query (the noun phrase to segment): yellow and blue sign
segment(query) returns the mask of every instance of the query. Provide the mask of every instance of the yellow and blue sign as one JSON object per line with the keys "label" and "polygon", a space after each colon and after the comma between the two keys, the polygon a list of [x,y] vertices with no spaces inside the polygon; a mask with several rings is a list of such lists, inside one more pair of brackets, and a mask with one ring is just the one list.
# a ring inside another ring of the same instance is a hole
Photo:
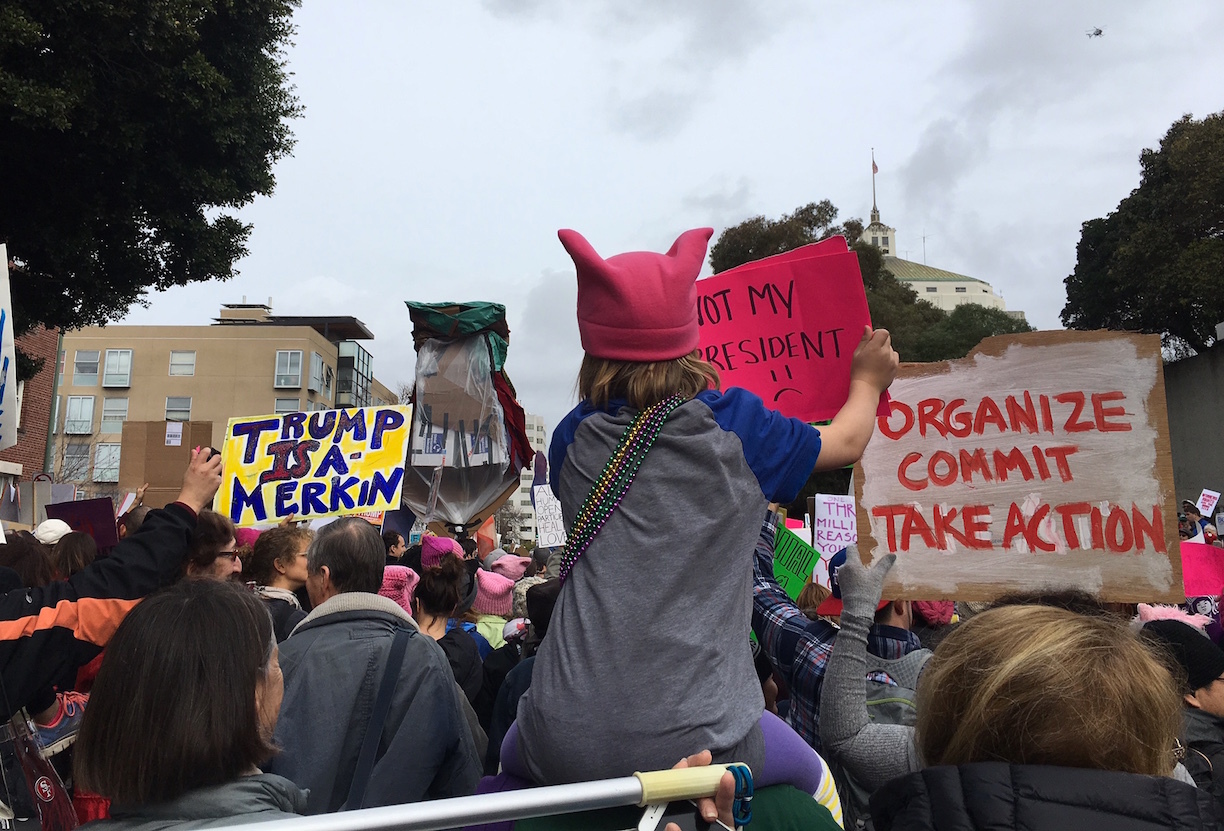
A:
{"label": "yellow and blue sign", "polygon": [[411,422],[410,406],[383,406],[230,419],[222,449],[223,481],[215,502],[216,510],[229,516],[238,527],[272,523],[291,515],[306,519],[399,509]]}

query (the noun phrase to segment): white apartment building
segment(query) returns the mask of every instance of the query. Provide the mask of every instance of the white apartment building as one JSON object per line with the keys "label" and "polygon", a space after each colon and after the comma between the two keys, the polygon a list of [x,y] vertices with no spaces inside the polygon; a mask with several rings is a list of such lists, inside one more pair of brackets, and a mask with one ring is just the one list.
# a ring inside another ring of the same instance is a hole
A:
{"label": "white apartment building", "polygon": [[[535,516],[531,498],[531,488],[534,477],[533,461],[520,472],[520,488],[511,499],[521,518],[518,528],[518,537],[520,542],[536,542],[536,529]],[[548,453],[548,437],[546,423],[543,417],[529,413],[525,415],[526,434],[533,450]]]}

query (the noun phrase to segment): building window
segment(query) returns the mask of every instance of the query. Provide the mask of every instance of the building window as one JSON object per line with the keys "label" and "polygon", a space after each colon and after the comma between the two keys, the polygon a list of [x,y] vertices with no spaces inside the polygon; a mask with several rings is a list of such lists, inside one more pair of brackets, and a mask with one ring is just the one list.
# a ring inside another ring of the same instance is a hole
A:
{"label": "building window", "polygon": [[90,444],[86,442],[67,442],[65,446],[61,474],[62,478],[71,481],[81,481],[87,477],[89,466]]}
{"label": "building window", "polygon": [[278,351],[276,357],[275,381],[274,386],[278,388],[301,388],[302,353],[299,349],[291,351]]}
{"label": "building window", "polygon": [[886,247],[889,246],[889,236],[885,235],[881,237],[882,241],[882,245]]}
{"label": "building window", "polygon": [[924,288],[927,293],[936,293],[938,289],[934,286],[928,286]]}
{"label": "building window", "polygon": [[102,420],[100,429],[101,433],[116,434],[122,433],[123,424],[128,414],[128,398],[105,398],[103,403]]}
{"label": "building window", "polygon": [[75,352],[73,386],[95,386],[98,382],[99,358],[100,354],[98,350],[83,351],[79,350]]}
{"label": "building window", "polygon": [[321,392],[323,381],[323,372],[324,364],[322,355],[316,352],[311,352],[311,363],[308,390],[315,392]]}
{"label": "building window", "polygon": [[168,421],[189,421],[191,417],[191,397],[166,397],[166,404],[165,419]]}
{"label": "building window", "polygon": [[170,351],[170,357],[169,376],[194,376],[195,372],[196,351]]}
{"label": "building window", "polygon": [[958,293],[967,293],[967,288],[962,286],[958,286],[956,287],[955,288],[955,292]]}
{"label": "building window", "polygon": [[879,237],[873,234],[872,239],[872,245],[874,246],[878,246],[879,244]]}
{"label": "building window", "polygon": [[57,395],[53,400],[50,429],[51,434],[57,434],[59,430],[59,423],[62,400],[62,396]]}
{"label": "building window", "polygon": [[98,443],[95,448],[93,482],[105,483],[118,482],[121,450],[121,445],[117,443]]}
{"label": "building window", "polygon": [[87,435],[93,432],[92,422],[94,407],[94,396],[68,396],[64,433],[75,435]]}
{"label": "building window", "polygon": [[106,350],[103,387],[129,387],[131,374],[132,350],[128,349]]}
{"label": "building window", "polygon": [[58,353],[57,370],[57,388],[62,388],[66,361],[66,351],[61,349]]}
{"label": "building window", "polygon": [[299,412],[300,399],[294,398],[275,398],[275,408],[274,412],[277,414],[286,414]]}
{"label": "building window", "polygon": [[338,344],[337,376],[336,387],[336,404],[338,408],[370,406],[371,401],[372,365],[372,357],[361,345],[353,341],[343,341]]}

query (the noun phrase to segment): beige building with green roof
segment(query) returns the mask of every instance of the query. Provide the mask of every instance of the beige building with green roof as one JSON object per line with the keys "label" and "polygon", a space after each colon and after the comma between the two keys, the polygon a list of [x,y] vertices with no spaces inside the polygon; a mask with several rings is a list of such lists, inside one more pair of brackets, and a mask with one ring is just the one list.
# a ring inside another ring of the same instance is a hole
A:
{"label": "beige building with green roof", "polygon": [[878,248],[883,255],[884,265],[898,281],[908,284],[922,298],[948,313],[966,302],[1005,311],[1013,317],[1024,320],[1023,311],[1008,311],[1003,298],[997,295],[990,284],[978,279],[897,257],[892,253],[897,250],[896,229],[881,222],[879,211],[873,201],[870,223],[865,227],[860,240]]}

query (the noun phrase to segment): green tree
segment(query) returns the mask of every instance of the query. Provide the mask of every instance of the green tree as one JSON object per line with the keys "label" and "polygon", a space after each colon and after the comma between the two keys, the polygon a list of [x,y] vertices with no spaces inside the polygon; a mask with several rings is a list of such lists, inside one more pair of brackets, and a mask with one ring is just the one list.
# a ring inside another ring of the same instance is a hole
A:
{"label": "green tree", "polygon": [[15,322],[19,333],[41,322],[58,329],[103,323],[123,314],[147,290],[233,276],[251,229],[231,212],[273,189],[272,164],[292,148],[288,121],[301,111],[288,81],[283,53],[293,32],[290,16],[298,0],[6,0],[0,7],[0,157],[5,161],[0,216],[0,241],[8,243]]}
{"label": "green tree", "polygon": [[1198,120],[1186,115],[1172,125],[1156,149],[1144,149],[1140,155],[1141,183],[1110,215],[1083,223],[1074,272],[1065,279],[1067,301],[1061,315],[1062,323],[1072,329],[1114,329],[1159,333],[1166,348],[1180,354],[1202,350],[1213,343],[1216,323],[1224,322],[1224,112]]}
{"label": "green tree", "polygon": [[913,359],[919,361],[938,361],[964,357],[983,339],[991,336],[1035,331],[1033,327],[1023,320],[1010,315],[1005,311],[971,303],[966,303],[958,306],[943,319],[918,335]]}
{"label": "green tree", "polygon": [[838,209],[827,199],[817,203],[810,203],[774,221],[759,215],[724,230],[710,249],[710,263],[714,272],[718,273],[755,260],[781,253],[837,235],[844,235],[857,255],[873,324],[890,331],[894,347],[903,360],[916,360],[915,351],[920,334],[946,317],[945,313],[925,300],[920,300],[912,288],[900,282],[885,268],[884,259],[878,248],[859,241],[863,228],[861,220],[849,219],[837,226]]}

